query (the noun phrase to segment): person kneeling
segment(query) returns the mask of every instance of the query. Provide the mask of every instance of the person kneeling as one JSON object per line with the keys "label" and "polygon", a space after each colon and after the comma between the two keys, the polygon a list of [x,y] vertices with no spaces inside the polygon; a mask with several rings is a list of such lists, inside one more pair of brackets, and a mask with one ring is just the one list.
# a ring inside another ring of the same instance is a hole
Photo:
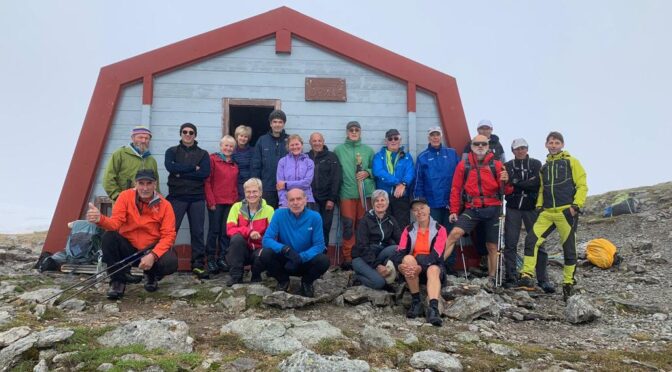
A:
{"label": "person kneeling", "polygon": [[329,258],[324,254],[325,248],[321,217],[318,212],[305,208],[307,202],[305,192],[300,189],[292,189],[286,193],[289,208],[282,208],[276,211],[263,237],[262,244],[261,260],[269,275],[278,281],[277,290],[284,291],[289,290],[289,275],[302,277],[301,286],[301,295],[308,297],[314,297],[313,282],[326,272],[329,266]]}
{"label": "person kneeling", "polygon": [[438,300],[442,285],[445,279],[445,268],[442,257],[447,235],[445,228],[431,218],[429,206],[424,198],[417,198],[411,204],[411,209],[416,221],[404,229],[400,240],[399,247],[391,259],[400,273],[404,278],[412,296],[412,303],[406,315],[409,318],[415,318],[421,315],[423,311],[423,307],[420,296],[420,283],[427,282],[427,296],[429,300],[429,307],[426,312],[426,321],[435,326],[442,326],[442,321],[438,307]]}
{"label": "person kneeling", "polygon": [[[137,266],[144,271],[145,282],[144,287],[149,293],[158,290],[158,280],[177,271],[178,262],[176,253],[171,249],[176,237],[174,213],[171,204],[156,191],[157,181],[155,171],[148,169],[138,171],[135,177],[136,187],[121,192],[113,207],[111,217],[104,216],[91,202],[86,215],[87,220],[107,230],[102,239],[102,261],[107,264],[110,277],[110,284],[107,294],[108,299],[119,299],[124,295],[126,283],[139,283],[130,273],[131,266]],[[117,265],[126,259],[130,264],[123,266]]]}

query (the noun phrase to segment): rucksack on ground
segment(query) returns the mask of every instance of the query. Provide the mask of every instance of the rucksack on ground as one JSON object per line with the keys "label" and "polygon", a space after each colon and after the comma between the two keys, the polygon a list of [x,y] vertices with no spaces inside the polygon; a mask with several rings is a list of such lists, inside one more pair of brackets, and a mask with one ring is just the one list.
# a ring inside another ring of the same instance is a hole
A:
{"label": "rucksack on ground", "polygon": [[597,239],[594,239],[588,242],[586,249],[586,257],[592,264],[603,269],[611,268],[616,263],[621,262],[617,255],[617,247],[607,239],[601,238]]}
{"label": "rucksack on ground", "polygon": [[100,227],[85,220],[78,220],[71,223],[71,230],[64,250],[51,255],[42,255],[38,261],[37,268],[41,271],[59,271],[62,264],[75,264],[79,265],[86,264],[97,264],[99,259],[102,255],[101,246],[101,240],[103,231]]}
{"label": "rucksack on ground", "polygon": [[614,199],[611,205],[605,208],[604,213],[604,217],[609,217],[621,215],[626,214],[631,214],[638,213],[640,208],[640,202],[630,193],[625,192],[623,193],[619,193]]}

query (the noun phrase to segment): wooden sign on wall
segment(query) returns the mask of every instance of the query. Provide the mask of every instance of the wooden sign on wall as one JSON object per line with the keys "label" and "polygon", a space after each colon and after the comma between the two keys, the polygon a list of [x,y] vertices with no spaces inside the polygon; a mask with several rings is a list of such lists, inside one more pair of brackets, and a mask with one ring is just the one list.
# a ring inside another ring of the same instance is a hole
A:
{"label": "wooden sign on wall", "polygon": [[305,78],[305,101],[327,101],[346,102],[347,100],[345,79],[333,78]]}

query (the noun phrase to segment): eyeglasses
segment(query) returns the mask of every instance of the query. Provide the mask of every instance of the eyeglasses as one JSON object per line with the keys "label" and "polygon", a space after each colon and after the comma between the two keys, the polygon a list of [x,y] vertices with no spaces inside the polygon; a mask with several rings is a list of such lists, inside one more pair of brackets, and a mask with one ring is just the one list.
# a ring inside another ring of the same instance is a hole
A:
{"label": "eyeglasses", "polygon": [[194,131],[188,130],[184,130],[183,129],[182,134],[187,135],[194,135],[195,133]]}
{"label": "eyeglasses", "polygon": [[400,136],[390,136],[392,137],[387,137],[387,141],[398,141],[400,140]]}
{"label": "eyeglasses", "polygon": [[472,146],[477,147],[482,146],[480,147],[484,147],[488,146],[488,142],[472,142]]}
{"label": "eyeglasses", "polygon": [[348,131],[351,133],[355,133],[360,132],[360,129],[358,128],[350,128]]}
{"label": "eyeglasses", "polygon": [[520,147],[516,147],[518,148],[513,149],[513,151],[522,150],[527,150],[528,148],[529,147],[522,146]]}
{"label": "eyeglasses", "polygon": [[417,214],[422,212],[426,209],[422,208],[415,208],[411,210],[412,213]]}

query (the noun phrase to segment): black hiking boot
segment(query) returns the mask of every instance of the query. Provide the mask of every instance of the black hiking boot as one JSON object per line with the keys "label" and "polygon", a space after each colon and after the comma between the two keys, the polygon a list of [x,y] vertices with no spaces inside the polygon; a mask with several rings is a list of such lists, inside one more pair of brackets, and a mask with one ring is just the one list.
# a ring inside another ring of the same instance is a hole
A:
{"label": "black hiking boot", "polygon": [[143,278],[139,276],[135,276],[128,272],[123,274],[119,277],[119,280],[123,281],[124,283],[131,284],[137,284],[141,282]]}
{"label": "black hiking boot", "polygon": [[229,272],[230,268],[225,258],[226,257],[220,257],[216,262],[220,272]]}
{"label": "black hiking boot", "polygon": [[515,279],[511,278],[507,278],[502,284],[502,286],[504,289],[508,289],[517,288],[518,286],[518,281]]}
{"label": "black hiking boot", "polygon": [[301,282],[301,285],[300,294],[305,297],[313,298],[314,296],[314,289],[312,283],[309,283]]}
{"label": "black hiking boot", "polygon": [[288,292],[290,284],[290,281],[289,280],[282,282],[278,282],[276,286],[276,291],[279,291]]}
{"label": "black hiking boot", "polygon": [[192,269],[192,273],[199,279],[209,279],[209,275],[208,272],[201,267],[195,267]]}
{"label": "black hiking boot", "polygon": [[340,264],[340,266],[341,270],[345,271],[349,271],[352,270],[352,262],[350,261],[345,261]]}
{"label": "black hiking boot", "polygon": [[238,276],[231,275],[227,281],[226,284],[228,287],[232,287],[233,285],[238,284],[243,282],[242,277]]}
{"label": "black hiking boot", "polygon": [[574,284],[563,284],[563,301],[566,302],[567,302],[569,298],[573,295],[574,295]]}
{"label": "black hiking boot", "polygon": [[539,282],[539,286],[545,293],[550,294],[556,293],[555,284],[549,281]]}
{"label": "black hiking boot", "polygon": [[411,305],[406,314],[406,317],[411,319],[416,318],[422,315],[424,309],[423,308],[422,302],[419,300],[412,300]]}
{"label": "black hiking boot", "polygon": [[214,258],[210,259],[208,259],[207,266],[207,270],[209,275],[215,275],[220,272],[220,268]]}
{"label": "black hiking boot", "polygon": [[517,283],[517,288],[528,291],[534,291],[536,290],[536,286],[534,278],[527,274],[521,274],[521,275]]}
{"label": "black hiking boot", "polygon": [[252,272],[251,279],[250,278],[250,283],[257,283],[262,282],[262,280],[261,273],[256,272]]}
{"label": "black hiking boot", "polygon": [[115,300],[119,299],[124,296],[125,288],[125,283],[121,281],[115,280],[114,280],[110,282],[109,287],[107,293],[107,298],[111,300]]}
{"label": "black hiking boot", "polygon": [[157,291],[159,287],[158,284],[158,280],[156,276],[152,274],[145,274],[144,276],[145,280],[144,289],[148,292],[153,292]]}
{"label": "black hiking boot", "polygon": [[434,326],[438,327],[442,326],[442,320],[437,306],[432,306],[430,305],[427,310],[426,313],[426,321]]}

